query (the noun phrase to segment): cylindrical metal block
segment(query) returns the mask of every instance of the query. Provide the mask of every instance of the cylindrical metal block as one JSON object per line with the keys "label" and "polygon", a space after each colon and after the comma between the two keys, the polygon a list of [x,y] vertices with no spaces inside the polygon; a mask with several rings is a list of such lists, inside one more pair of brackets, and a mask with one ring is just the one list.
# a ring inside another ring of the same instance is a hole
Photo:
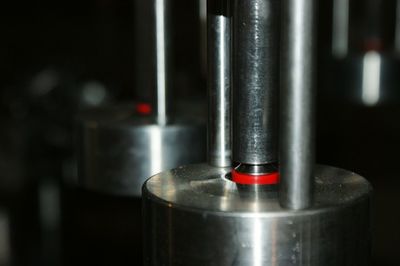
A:
{"label": "cylindrical metal block", "polygon": [[279,66],[280,4],[280,0],[251,0],[247,1],[235,0],[233,8],[233,123],[233,161],[248,164],[264,164],[277,162],[277,126],[278,90]]}
{"label": "cylindrical metal block", "polygon": [[281,208],[276,191],[262,187],[255,187],[248,189],[238,186],[225,177],[229,168],[217,168],[205,165],[192,165],[157,174],[147,181],[143,187],[143,198],[145,233],[145,265],[244,265],[248,266],[263,265],[368,265],[370,250],[370,206],[371,188],[368,182],[356,174],[336,168],[324,166],[317,166],[314,181],[315,191],[312,207],[306,210],[293,211]]}
{"label": "cylindrical metal block", "polygon": [[140,196],[142,185],[147,178],[162,171],[186,164],[204,162],[206,158],[206,127],[200,116],[189,116],[187,110],[185,116],[181,115],[180,119],[176,118],[174,123],[163,126],[156,125],[154,117],[135,113],[134,104],[120,107],[94,110],[82,118],[79,139],[79,183],[87,188],[118,195]]}

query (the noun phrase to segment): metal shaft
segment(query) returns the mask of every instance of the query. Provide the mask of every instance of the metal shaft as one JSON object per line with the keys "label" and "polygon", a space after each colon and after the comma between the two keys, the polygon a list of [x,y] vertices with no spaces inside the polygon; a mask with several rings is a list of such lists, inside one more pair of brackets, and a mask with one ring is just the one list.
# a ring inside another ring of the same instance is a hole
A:
{"label": "metal shaft", "polygon": [[279,36],[280,0],[234,0],[233,17],[233,86],[233,160],[238,163],[253,164],[262,164],[273,163],[277,161],[277,107],[279,56]]}
{"label": "metal shaft", "polygon": [[208,63],[208,78],[209,108],[208,138],[209,160],[209,164],[218,167],[226,167],[231,166],[231,72],[231,34],[230,23],[231,19],[229,13],[228,0],[207,0],[207,15]]}
{"label": "metal shaft", "polygon": [[170,11],[171,7],[171,1],[167,0],[135,0],[135,23],[136,27],[135,32],[136,36],[135,40],[136,48],[135,59],[136,65],[135,69],[136,75],[136,83],[135,88],[137,96],[146,101],[150,101],[154,106],[158,124],[163,125],[167,124],[168,108],[168,93],[170,88],[171,66],[170,58],[172,52],[170,47],[171,31],[170,21],[171,17]]}
{"label": "metal shaft", "polygon": [[309,207],[311,203],[315,154],[314,149],[314,83],[313,79],[315,55],[315,35],[314,26],[316,22],[315,5],[315,0],[284,0],[282,34],[282,49],[281,74],[281,102],[280,135],[281,139],[280,168],[281,179],[280,188],[280,204],[284,207],[291,209],[303,209]]}
{"label": "metal shaft", "polygon": [[333,0],[333,17],[332,40],[332,52],[334,56],[338,58],[342,58],[346,57],[348,52],[349,26],[349,17],[350,5],[349,0]]}

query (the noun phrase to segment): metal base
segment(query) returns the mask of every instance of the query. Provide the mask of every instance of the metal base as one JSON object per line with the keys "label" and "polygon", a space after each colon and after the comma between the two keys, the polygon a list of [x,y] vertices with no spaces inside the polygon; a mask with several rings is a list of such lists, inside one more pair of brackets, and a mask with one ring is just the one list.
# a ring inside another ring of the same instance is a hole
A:
{"label": "metal base", "polygon": [[260,186],[238,186],[225,177],[230,169],[216,168],[205,165],[194,165],[163,172],[149,179],[143,187],[145,238],[145,265],[270,265],[368,265],[370,252],[370,207],[371,187],[365,179],[353,173],[332,167],[322,166],[317,167],[316,171],[313,207],[302,211],[289,211],[280,207],[276,190]]}
{"label": "metal base", "polygon": [[180,165],[204,162],[206,158],[206,129],[205,124],[201,117],[188,114],[188,112],[174,119],[172,123],[165,126],[160,126],[155,123],[155,118],[147,115],[136,114],[133,103],[132,105],[93,110],[82,118],[79,140],[80,153],[79,157],[79,183],[86,188],[117,195],[140,196],[143,183],[149,177],[164,170],[171,169]]}

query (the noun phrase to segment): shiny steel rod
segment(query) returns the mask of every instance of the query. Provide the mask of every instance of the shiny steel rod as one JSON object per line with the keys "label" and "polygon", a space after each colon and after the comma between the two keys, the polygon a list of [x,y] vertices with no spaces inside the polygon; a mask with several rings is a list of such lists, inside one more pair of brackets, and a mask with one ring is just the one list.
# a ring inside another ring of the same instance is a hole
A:
{"label": "shiny steel rod", "polygon": [[167,81],[166,73],[167,63],[167,52],[166,48],[168,44],[167,36],[168,32],[168,20],[167,22],[168,14],[168,4],[169,0],[155,0],[155,22],[156,44],[156,60],[157,82],[157,120],[158,124],[163,125],[167,123]]}
{"label": "shiny steel rod", "polygon": [[315,65],[315,33],[314,26],[316,22],[316,5],[315,0],[285,0],[283,8],[282,29],[281,80],[280,105],[281,109],[280,128],[281,146],[280,155],[280,204],[284,207],[297,210],[310,207],[312,199],[312,190],[315,155],[314,148],[314,130],[315,126],[314,115],[314,102],[315,92],[313,76]]}
{"label": "shiny steel rod", "polygon": [[231,27],[230,29],[231,18],[229,14],[228,0],[207,0],[207,12],[208,68],[208,83],[209,105],[208,140],[209,164],[218,167],[226,167],[231,166]]}
{"label": "shiny steel rod", "polygon": [[255,165],[273,163],[277,162],[277,124],[278,106],[277,102],[279,70],[279,38],[280,0],[234,0],[233,13],[233,137],[233,162]]}
{"label": "shiny steel rod", "polygon": [[135,51],[135,63],[136,81],[135,88],[137,96],[143,100],[151,102],[154,107],[157,123],[164,126],[168,121],[169,101],[169,94],[171,79],[171,64],[170,60],[172,51],[171,46],[171,27],[170,23],[171,17],[171,1],[167,0],[135,0],[135,23],[136,27],[135,32],[135,44],[137,45]]}

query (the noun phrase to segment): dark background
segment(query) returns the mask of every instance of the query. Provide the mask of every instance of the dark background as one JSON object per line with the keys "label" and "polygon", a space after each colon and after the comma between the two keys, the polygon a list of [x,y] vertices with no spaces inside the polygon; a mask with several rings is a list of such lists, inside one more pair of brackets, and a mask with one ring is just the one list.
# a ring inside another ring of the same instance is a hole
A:
{"label": "dark background", "polygon": [[[74,154],[74,127],[77,114],[83,109],[93,106],[136,100],[141,90],[135,90],[135,60],[134,9],[133,0],[61,0],[55,1],[41,0],[37,1],[3,1],[0,12],[0,221],[4,215],[8,230],[0,232],[9,234],[9,246],[4,265],[92,265],[134,265],[139,259],[137,243],[141,239],[129,227],[141,227],[136,210],[141,206],[136,200],[107,196],[75,188],[70,184],[76,177],[76,160]],[[319,1],[318,48],[318,65],[316,81],[318,90],[317,143],[317,162],[349,169],[364,176],[375,186],[374,209],[373,256],[375,265],[398,265],[396,252],[400,237],[397,226],[400,222],[398,207],[400,131],[400,100],[394,92],[390,102],[369,108],[341,92],[357,89],[340,82],[357,74],[349,70],[341,73],[348,63],[336,60],[330,54],[331,34],[331,1]],[[174,53],[174,97],[202,97],[206,96],[204,69],[202,57],[197,1],[174,0],[173,33]],[[351,5],[350,52],[356,56],[366,52],[370,39],[379,40],[379,51],[393,58],[395,0],[353,0]],[[390,82],[390,90],[398,91],[396,74]]]}

